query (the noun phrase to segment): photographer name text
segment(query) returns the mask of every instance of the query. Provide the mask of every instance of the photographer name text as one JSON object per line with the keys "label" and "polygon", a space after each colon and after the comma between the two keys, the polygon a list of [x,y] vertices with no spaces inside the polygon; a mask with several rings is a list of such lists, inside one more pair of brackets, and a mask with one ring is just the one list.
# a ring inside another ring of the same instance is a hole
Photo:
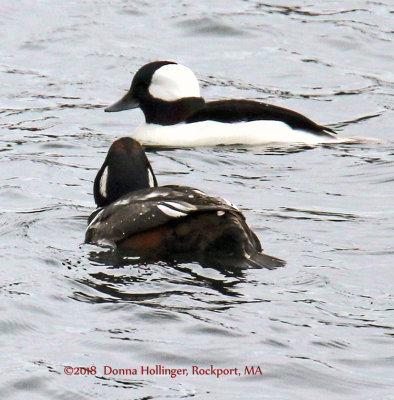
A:
{"label": "photographer name text", "polygon": [[147,377],[162,376],[166,376],[173,379],[178,377],[191,375],[200,377],[207,376],[218,378],[233,376],[258,376],[263,375],[261,366],[245,366],[241,368],[236,367],[232,368],[218,368],[211,365],[208,367],[200,367],[194,365],[188,368],[171,368],[161,365],[147,366],[149,365],[142,365],[137,367],[127,368],[122,368],[106,365],[99,369],[94,365],[87,367],[80,367],[64,366],[64,372],[66,375],[93,376],[99,375],[106,376],[143,376]]}

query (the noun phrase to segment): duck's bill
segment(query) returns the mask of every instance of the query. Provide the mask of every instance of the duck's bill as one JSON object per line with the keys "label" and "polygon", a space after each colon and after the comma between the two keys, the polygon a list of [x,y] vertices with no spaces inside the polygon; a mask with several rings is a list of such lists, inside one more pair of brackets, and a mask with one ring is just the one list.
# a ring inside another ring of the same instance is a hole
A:
{"label": "duck's bill", "polygon": [[105,112],[117,112],[125,110],[137,108],[139,105],[139,101],[134,98],[128,95],[130,94],[128,92],[122,99],[110,106],[104,109]]}

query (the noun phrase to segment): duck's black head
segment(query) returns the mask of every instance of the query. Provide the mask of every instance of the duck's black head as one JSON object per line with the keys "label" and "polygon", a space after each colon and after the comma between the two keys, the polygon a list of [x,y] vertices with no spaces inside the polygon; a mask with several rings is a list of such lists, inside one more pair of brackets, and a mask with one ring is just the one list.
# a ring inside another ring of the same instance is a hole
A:
{"label": "duck's black head", "polygon": [[183,121],[192,114],[200,109],[204,108],[204,101],[200,94],[199,83],[193,72],[189,68],[171,61],[156,61],[145,65],[138,70],[132,81],[130,89],[126,95],[119,101],[105,109],[106,112],[115,112],[140,107],[144,113],[145,117],[147,123],[153,123],[163,125],[172,125]]}
{"label": "duck's black head", "polygon": [[115,141],[111,146],[107,154],[106,158],[95,179],[94,184],[94,198],[97,206],[100,207],[106,206],[128,193],[133,191],[150,187],[157,186],[157,181],[147,157],[140,143],[129,137],[124,137]]}

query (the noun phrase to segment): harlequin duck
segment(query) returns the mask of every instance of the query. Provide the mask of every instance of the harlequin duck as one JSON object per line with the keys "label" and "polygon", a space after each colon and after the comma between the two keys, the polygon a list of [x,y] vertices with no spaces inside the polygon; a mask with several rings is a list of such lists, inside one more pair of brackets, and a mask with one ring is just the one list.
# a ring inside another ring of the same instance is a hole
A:
{"label": "harlequin duck", "polygon": [[274,142],[312,144],[338,141],[332,129],[319,125],[306,117],[292,110],[256,101],[236,99],[205,102],[201,96],[198,80],[189,68],[171,61],[157,61],[145,65],[137,71],[132,81],[130,89],[123,98],[111,106],[106,108],[105,112],[115,112],[140,107],[144,113],[146,122],[139,126],[133,134],[134,138],[147,145],[180,147],[244,144],[255,145]]}
{"label": "harlequin duck", "polygon": [[159,260],[180,262],[187,261],[196,261],[205,266],[232,267],[241,269],[251,267],[258,268],[265,267],[271,269],[284,265],[284,261],[262,253],[261,245],[258,238],[248,226],[242,213],[232,204],[223,198],[210,196],[195,188],[184,186],[171,185],[158,187],[156,178],[144,151],[139,143],[131,138],[125,137],[115,141],[111,146],[103,164],[94,180],[94,198],[98,207],[90,216],[85,238],[85,242],[89,243],[109,245],[125,250],[128,254],[138,256],[145,260]]}

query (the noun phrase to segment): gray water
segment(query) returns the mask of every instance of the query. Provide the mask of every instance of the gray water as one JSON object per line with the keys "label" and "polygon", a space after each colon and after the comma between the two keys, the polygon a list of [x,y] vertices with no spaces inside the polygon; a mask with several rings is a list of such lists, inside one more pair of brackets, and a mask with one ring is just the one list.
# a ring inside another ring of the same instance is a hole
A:
{"label": "gray water", "polygon": [[[295,1],[261,3],[256,1],[99,1],[1,1],[0,22],[0,130],[0,244],[1,254],[0,283],[0,399],[349,399],[394,399],[393,234],[394,154],[392,99],[393,91],[393,15],[388,0],[377,1],[355,0],[315,2]],[[370,142],[311,147],[281,146],[180,149],[157,149],[148,153],[161,184],[192,185],[213,194],[224,196],[239,206],[259,237],[266,252],[286,260],[288,265],[278,270],[249,270],[240,276],[186,263],[174,268],[161,263],[141,266],[98,247],[83,244],[86,218],[94,208],[91,183],[113,139],[131,134],[143,119],[140,110],[105,115],[102,108],[118,99],[129,86],[132,75],[143,63],[163,59],[176,60],[192,68],[202,84],[205,99],[236,98],[259,99],[299,111],[318,122],[337,128],[340,136],[376,138]],[[192,376],[192,366],[206,367],[238,368],[241,376]],[[188,369],[189,375],[177,377],[142,375],[141,366]],[[137,369],[137,376],[105,374],[104,367]],[[263,375],[245,376],[244,366],[259,366]],[[75,376],[77,367],[96,367],[96,373]],[[72,376],[65,374],[65,366],[73,367]]]}

